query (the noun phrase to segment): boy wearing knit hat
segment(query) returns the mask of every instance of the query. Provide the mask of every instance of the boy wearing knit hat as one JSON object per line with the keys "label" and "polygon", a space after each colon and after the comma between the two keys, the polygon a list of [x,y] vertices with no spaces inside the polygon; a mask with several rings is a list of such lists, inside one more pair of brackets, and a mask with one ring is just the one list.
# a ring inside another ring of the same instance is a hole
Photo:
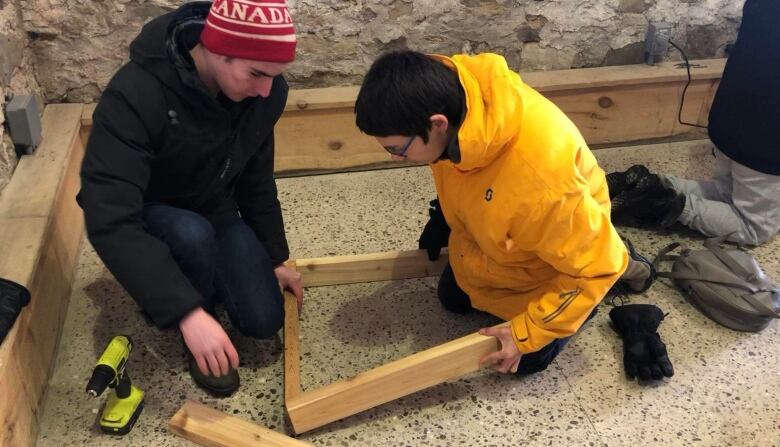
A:
{"label": "boy wearing knit hat", "polygon": [[245,335],[257,338],[274,337],[283,322],[283,304],[280,286],[293,292],[302,304],[300,275],[284,266],[289,254],[273,173],[274,147],[273,129],[285,106],[288,88],[282,74],[295,57],[296,38],[292,19],[283,0],[266,0],[262,3],[231,0],[190,3],[149,22],[130,46],[130,61],[117,72],[107,86],[96,109],[81,171],[82,187],[77,199],[84,211],[89,239],[104,263],[153,323],[161,328],[179,327],[190,359],[190,371],[196,383],[216,395],[229,395],[239,387],[238,353],[214,314],[215,303],[222,302],[234,326]]}

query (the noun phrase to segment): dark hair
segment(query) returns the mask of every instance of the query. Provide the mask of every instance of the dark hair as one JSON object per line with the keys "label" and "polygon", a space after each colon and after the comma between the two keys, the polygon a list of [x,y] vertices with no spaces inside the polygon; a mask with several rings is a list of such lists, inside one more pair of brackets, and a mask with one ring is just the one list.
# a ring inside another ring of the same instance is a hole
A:
{"label": "dark hair", "polygon": [[419,136],[426,144],[431,126],[430,117],[435,114],[445,114],[453,129],[459,126],[464,109],[465,95],[459,81],[457,73],[442,63],[418,52],[410,51],[398,51],[384,54],[374,62],[363,80],[355,105],[356,125],[363,132],[369,135],[383,137],[392,135]]}

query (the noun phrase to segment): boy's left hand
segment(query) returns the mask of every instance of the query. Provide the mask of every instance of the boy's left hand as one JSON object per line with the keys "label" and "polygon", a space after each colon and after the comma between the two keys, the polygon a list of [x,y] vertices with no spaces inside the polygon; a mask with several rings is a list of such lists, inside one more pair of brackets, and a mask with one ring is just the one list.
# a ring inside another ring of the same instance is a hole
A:
{"label": "boy's left hand", "polygon": [[303,303],[303,290],[301,278],[301,274],[298,272],[282,264],[274,268],[274,272],[279,282],[280,288],[284,290],[288,290],[294,294],[297,300],[299,312],[301,310]]}
{"label": "boy's left hand", "polygon": [[511,328],[507,326],[484,328],[479,330],[480,334],[486,336],[495,336],[499,341],[502,347],[499,351],[486,355],[480,359],[480,366],[488,365],[492,365],[495,370],[502,373],[516,373],[517,371],[522,354],[518,349],[515,344],[512,337]]}

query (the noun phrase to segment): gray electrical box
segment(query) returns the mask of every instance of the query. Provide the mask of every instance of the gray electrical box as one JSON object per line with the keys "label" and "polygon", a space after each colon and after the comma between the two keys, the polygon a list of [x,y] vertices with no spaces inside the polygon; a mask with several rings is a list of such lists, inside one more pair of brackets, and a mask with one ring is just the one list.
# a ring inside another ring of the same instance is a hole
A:
{"label": "gray electrical box", "polygon": [[6,106],[5,114],[9,127],[11,138],[15,145],[21,146],[26,154],[32,154],[41,141],[42,131],[40,115],[34,95],[15,95]]}
{"label": "gray electrical box", "polygon": [[650,23],[646,34],[645,43],[645,62],[649,65],[653,65],[666,54],[671,36],[671,24],[662,22],[660,23]]}

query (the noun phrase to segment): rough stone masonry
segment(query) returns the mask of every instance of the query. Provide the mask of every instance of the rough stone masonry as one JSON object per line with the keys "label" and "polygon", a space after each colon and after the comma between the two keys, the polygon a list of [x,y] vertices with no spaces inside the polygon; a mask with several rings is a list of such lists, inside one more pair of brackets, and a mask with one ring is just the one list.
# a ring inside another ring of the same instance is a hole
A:
{"label": "rough stone masonry", "polygon": [[[402,48],[445,54],[491,51],[504,55],[512,68],[524,71],[641,63],[644,37],[649,20],[672,23],[674,40],[686,49],[691,58],[722,57],[726,43],[734,41],[744,0],[297,0],[288,0],[299,35],[298,58],[287,75],[292,86],[299,88],[357,84],[374,58],[383,51]],[[4,94],[13,89],[9,73],[25,79],[16,83],[41,92],[46,102],[94,102],[118,67],[127,59],[127,46],[145,21],[179,6],[182,1],[166,0],[0,0],[0,88]],[[0,186],[5,161],[0,151]],[[679,55],[670,51],[667,58],[676,59]]]}

